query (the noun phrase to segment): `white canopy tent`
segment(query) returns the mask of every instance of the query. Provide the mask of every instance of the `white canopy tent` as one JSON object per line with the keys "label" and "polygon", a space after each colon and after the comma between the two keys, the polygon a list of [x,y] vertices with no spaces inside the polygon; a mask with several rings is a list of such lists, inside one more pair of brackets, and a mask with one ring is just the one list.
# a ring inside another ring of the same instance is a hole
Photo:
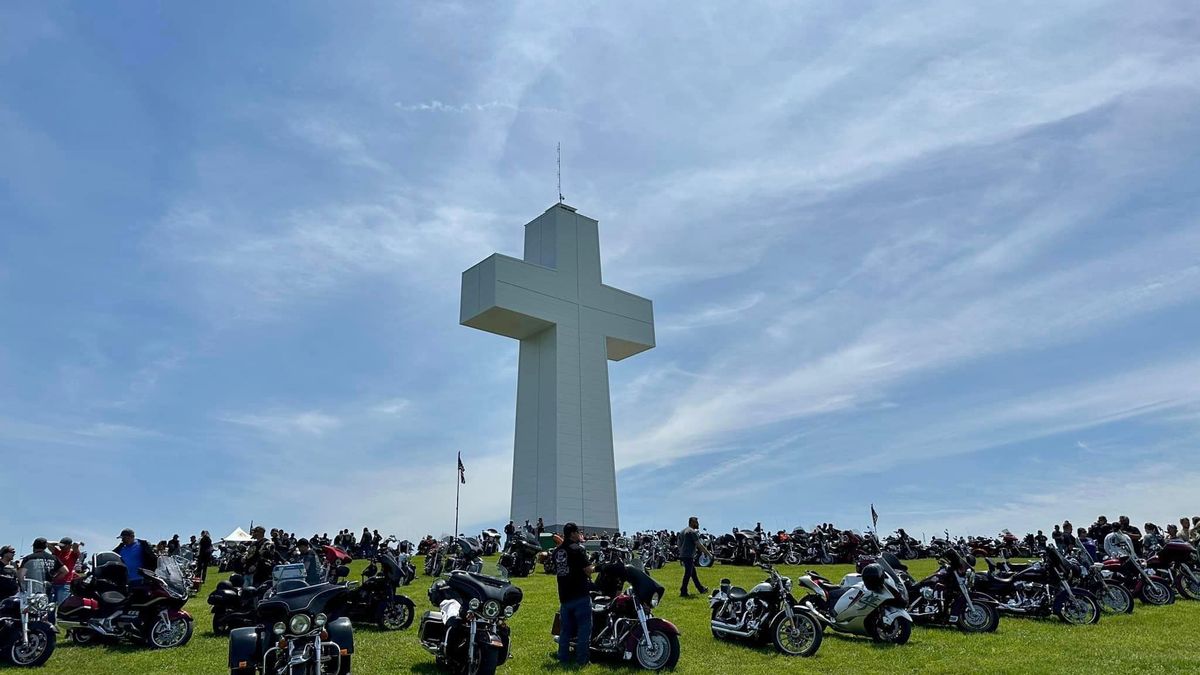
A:
{"label": "white canopy tent", "polygon": [[234,531],[222,539],[222,541],[233,542],[247,542],[252,540],[252,536],[238,526]]}

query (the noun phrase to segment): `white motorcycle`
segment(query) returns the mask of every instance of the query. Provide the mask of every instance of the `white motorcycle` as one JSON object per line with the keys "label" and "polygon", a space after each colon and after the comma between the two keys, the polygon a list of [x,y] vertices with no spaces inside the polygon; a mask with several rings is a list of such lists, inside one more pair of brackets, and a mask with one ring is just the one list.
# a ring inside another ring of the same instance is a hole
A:
{"label": "white motorcycle", "polygon": [[911,635],[913,620],[907,609],[909,596],[899,573],[881,558],[862,569],[862,574],[847,574],[838,586],[815,572],[800,577],[798,582],[812,592],[801,602],[813,608],[826,626],[838,632],[869,636],[875,641],[900,645],[906,643]]}

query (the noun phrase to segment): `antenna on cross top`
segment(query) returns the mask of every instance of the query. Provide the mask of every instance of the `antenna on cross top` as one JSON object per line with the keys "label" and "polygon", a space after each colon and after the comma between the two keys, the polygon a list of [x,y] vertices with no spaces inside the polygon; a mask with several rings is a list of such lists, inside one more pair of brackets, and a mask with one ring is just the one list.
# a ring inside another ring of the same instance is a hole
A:
{"label": "antenna on cross top", "polygon": [[561,161],[561,143],[557,143],[557,170],[558,200],[561,205],[564,201],[564,197],[562,193],[562,184],[561,180],[562,176]]}

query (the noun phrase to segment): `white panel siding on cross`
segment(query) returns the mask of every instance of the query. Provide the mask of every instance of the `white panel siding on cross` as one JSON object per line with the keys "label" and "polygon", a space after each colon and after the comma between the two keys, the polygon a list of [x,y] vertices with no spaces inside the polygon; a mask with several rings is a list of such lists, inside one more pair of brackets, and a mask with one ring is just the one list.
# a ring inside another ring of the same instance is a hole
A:
{"label": "white panel siding on cross", "polygon": [[463,273],[460,319],[461,324],[520,340],[512,505],[512,520],[521,523],[542,517],[548,527],[558,528],[571,520],[590,530],[619,530],[607,361],[623,359],[655,346],[651,301],[602,284],[597,222],[560,203],[526,225],[524,260],[495,254]]}

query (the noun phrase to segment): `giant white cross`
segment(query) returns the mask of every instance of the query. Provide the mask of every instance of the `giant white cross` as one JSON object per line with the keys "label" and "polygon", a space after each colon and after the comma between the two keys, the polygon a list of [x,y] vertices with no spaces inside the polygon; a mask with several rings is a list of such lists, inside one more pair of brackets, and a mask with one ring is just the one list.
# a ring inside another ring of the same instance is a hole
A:
{"label": "giant white cross", "polygon": [[618,531],[618,520],[607,360],[621,360],[655,346],[652,301],[602,284],[597,222],[564,204],[556,204],[525,226],[524,261],[495,253],[463,273],[460,324],[520,340],[516,423],[511,508],[511,517],[518,525],[542,517],[548,528],[556,528],[573,521],[591,531]]}

